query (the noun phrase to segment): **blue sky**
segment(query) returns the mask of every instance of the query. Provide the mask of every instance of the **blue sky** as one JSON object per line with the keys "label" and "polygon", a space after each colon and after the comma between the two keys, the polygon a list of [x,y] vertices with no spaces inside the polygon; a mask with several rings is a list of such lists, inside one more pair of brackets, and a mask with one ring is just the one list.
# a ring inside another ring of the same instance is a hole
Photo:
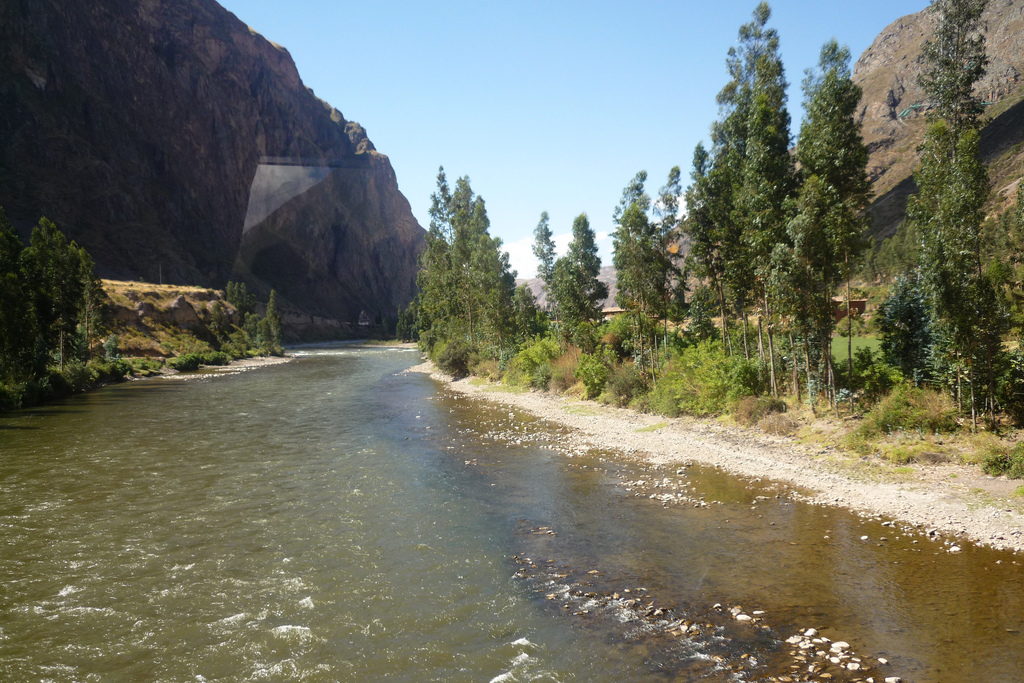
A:
{"label": "blue sky", "polygon": [[[603,262],[611,264],[611,215],[625,185],[640,169],[648,172],[648,192],[656,193],[675,164],[687,179],[694,149],[718,114],[714,96],[727,81],[724,60],[741,24],[749,21],[756,1],[699,1],[569,2],[520,0],[516,2],[446,2],[314,0],[221,0],[221,4],[258,32],[289,49],[306,85],[352,120],[360,122],[379,151],[390,156],[401,189],[424,228],[439,165],[443,165],[450,181],[467,174],[476,193],[486,200],[492,234],[502,238],[520,277],[533,277],[532,234],[542,210],[550,213],[552,230],[566,242],[574,216],[585,211],[599,237]],[[821,44],[832,37],[849,46],[855,61],[887,24],[927,6],[927,0],[867,0],[835,2],[775,0],[770,25],[779,30],[782,55],[791,85],[789,106],[796,133],[801,118],[799,85],[805,69],[815,66]]]}

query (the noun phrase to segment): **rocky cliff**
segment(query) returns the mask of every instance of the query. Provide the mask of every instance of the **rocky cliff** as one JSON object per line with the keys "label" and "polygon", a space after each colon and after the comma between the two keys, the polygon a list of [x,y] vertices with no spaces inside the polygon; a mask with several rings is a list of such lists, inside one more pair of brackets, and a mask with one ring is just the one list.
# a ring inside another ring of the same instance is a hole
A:
{"label": "rocky cliff", "polygon": [[94,255],[101,276],[220,287],[229,279],[243,279],[264,298],[274,286],[287,304],[307,314],[354,322],[360,312],[389,315],[413,297],[416,259],[425,235],[400,192],[389,159],[376,151],[359,124],[351,122],[305,87],[287,50],[268,41],[211,0],[0,0],[0,203],[23,230],[45,214]]}
{"label": "rocky cliff", "polygon": [[[856,62],[853,78],[863,89],[861,116],[864,137],[871,153],[869,169],[874,185],[876,199],[872,208],[875,235],[887,236],[893,233],[904,214],[907,198],[916,188],[911,175],[919,162],[918,148],[923,138],[930,102],[916,81],[925,67],[920,46],[932,35],[936,19],[932,12],[925,10],[901,18],[887,26]],[[994,204],[1005,204],[1015,193],[1024,158],[1020,144],[1024,138],[1024,0],[989,0],[983,19],[989,63],[986,75],[975,92],[989,104],[982,133],[982,155],[989,167],[995,193]]]}

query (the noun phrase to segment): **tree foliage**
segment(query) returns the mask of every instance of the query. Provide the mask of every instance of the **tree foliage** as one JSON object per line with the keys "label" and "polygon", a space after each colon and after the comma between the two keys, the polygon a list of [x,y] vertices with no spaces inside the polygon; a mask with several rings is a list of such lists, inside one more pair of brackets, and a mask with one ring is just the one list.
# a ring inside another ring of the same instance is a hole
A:
{"label": "tree foliage", "polygon": [[[421,340],[429,352],[437,343],[457,341],[472,346],[491,346],[497,356],[510,354],[524,334],[517,327],[517,321],[532,318],[524,313],[516,314],[515,272],[511,270],[507,252],[501,251],[502,241],[489,235],[490,225],[484,200],[473,192],[468,177],[459,178],[453,191],[442,167],[437,175],[437,191],[432,195],[430,212],[431,220],[417,281],[420,290],[417,305]],[[518,305],[525,305],[525,300],[520,296]]]}

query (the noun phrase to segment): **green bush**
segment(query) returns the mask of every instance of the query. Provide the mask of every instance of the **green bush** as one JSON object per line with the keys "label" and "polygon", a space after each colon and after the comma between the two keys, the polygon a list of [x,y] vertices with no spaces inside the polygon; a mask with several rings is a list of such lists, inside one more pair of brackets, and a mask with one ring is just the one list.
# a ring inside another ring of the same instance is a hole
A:
{"label": "green bush", "polygon": [[201,355],[201,365],[221,366],[229,364],[232,359],[226,352],[210,352]]}
{"label": "green bush", "polygon": [[608,367],[600,356],[593,354],[582,354],[574,376],[582,381],[586,390],[586,399],[593,399],[600,395],[604,389],[609,374]]}
{"label": "green bush", "polygon": [[998,394],[999,402],[1013,422],[1015,426],[1020,427],[1024,426],[1024,352],[1018,349],[1008,355],[1005,368],[998,380]]}
{"label": "green bush", "polygon": [[[509,364],[505,379],[508,383],[523,386],[527,385],[539,388],[546,388],[551,376],[550,363],[561,355],[561,348],[554,340],[547,338],[539,338],[516,355]],[[546,371],[541,367],[547,365]],[[538,386],[543,382],[543,387]]]}
{"label": "green bush", "polygon": [[94,370],[81,361],[65,362],[63,369],[58,372],[63,379],[67,388],[71,393],[80,392],[97,381],[100,375]]}
{"label": "green bush", "polygon": [[164,365],[164,361],[157,359],[153,359],[138,357],[134,357],[121,362],[127,362],[130,368],[131,373],[139,376],[146,377],[150,376],[159,372]]}
{"label": "green bush", "polygon": [[869,437],[903,431],[922,434],[927,433],[953,432],[957,427],[954,409],[948,397],[934,390],[914,387],[907,384],[898,386],[865,415],[864,421],[855,433],[863,437]]}
{"label": "green bush", "polygon": [[543,362],[536,367],[531,378],[530,387],[541,390],[547,390],[552,377],[552,368],[549,362]]}
{"label": "green bush", "polygon": [[441,370],[456,379],[460,379],[469,375],[470,362],[475,349],[465,341],[459,340],[453,340],[442,346],[438,352],[436,358],[436,363]]}
{"label": "green bush", "polygon": [[995,452],[988,454],[983,464],[983,470],[988,474],[995,476],[1005,473],[1009,479],[1024,479],[1024,443],[1018,443],[1011,451]]}
{"label": "green bush", "polygon": [[13,410],[22,407],[24,404],[25,393],[27,388],[25,384],[0,384],[0,410]]}
{"label": "green bush", "polygon": [[202,363],[202,356],[198,354],[191,353],[167,359],[166,365],[171,368],[178,371],[192,371],[198,369]]}
{"label": "green bush", "polygon": [[104,359],[94,359],[88,363],[87,368],[91,376],[91,382],[117,382],[123,380],[125,376],[131,372],[131,365],[125,360],[119,358],[112,361]]}
{"label": "green bush", "polygon": [[685,349],[672,360],[653,390],[649,403],[652,409],[660,413],[671,416],[686,414],[697,416],[719,415],[744,397],[764,393],[766,384],[766,371],[763,363],[756,359],[746,360],[740,356],[729,357],[719,341],[706,341]]}

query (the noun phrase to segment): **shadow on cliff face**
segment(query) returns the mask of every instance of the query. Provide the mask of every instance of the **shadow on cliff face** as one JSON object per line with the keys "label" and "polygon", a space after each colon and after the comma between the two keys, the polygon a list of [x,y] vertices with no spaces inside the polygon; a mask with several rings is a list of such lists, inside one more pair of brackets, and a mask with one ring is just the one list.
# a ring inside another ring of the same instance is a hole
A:
{"label": "shadow on cliff face", "polygon": [[299,160],[279,160],[259,166],[253,181],[247,218],[234,268],[234,276],[255,284],[258,290],[278,289],[278,293],[298,310],[354,324],[362,311],[373,317],[394,315],[398,307],[412,298],[418,245],[416,225],[405,202],[389,202],[379,188],[389,182],[390,167],[385,158],[369,152],[326,165],[303,165]]}
{"label": "shadow on cliff face", "polygon": [[[290,292],[290,304],[297,310],[344,320],[366,312],[390,315],[412,298],[417,254],[426,236],[400,192],[388,158],[376,152],[362,127],[306,89],[287,50],[270,43],[212,0],[138,3],[127,0],[32,0],[0,3],[0,187],[0,201],[23,234],[44,214],[94,256],[101,277],[217,287],[242,278],[264,301],[271,288]],[[260,255],[258,276],[250,271],[258,253],[288,244],[289,256]],[[277,239],[259,237],[267,231]]]}

